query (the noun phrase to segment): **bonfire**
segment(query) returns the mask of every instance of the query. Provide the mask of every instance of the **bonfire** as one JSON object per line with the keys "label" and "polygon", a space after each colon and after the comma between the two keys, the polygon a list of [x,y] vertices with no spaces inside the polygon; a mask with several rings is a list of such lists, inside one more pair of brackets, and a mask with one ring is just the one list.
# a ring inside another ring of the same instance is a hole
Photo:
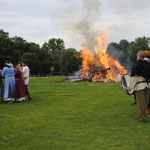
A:
{"label": "bonfire", "polygon": [[82,60],[82,68],[80,71],[80,73],[82,80],[89,80],[93,82],[118,82],[123,74],[127,73],[127,70],[122,66],[121,66],[119,62],[111,57],[107,52],[107,45],[106,43],[108,39],[107,34],[103,34],[103,35],[96,37],[97,45],[97,49],[95,50],[91,50],[86,47],[88,46],[84,46],[84,47],[81,54]]}

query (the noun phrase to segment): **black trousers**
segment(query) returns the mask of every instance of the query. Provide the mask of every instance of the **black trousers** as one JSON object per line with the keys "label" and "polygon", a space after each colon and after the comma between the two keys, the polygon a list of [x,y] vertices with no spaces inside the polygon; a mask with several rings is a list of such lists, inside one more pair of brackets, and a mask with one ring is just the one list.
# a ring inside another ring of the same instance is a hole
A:
{"label": "black trousers", "polygon": [[25,91],[27,96],[30,97],[30,96],[27,85],[25,85]]}

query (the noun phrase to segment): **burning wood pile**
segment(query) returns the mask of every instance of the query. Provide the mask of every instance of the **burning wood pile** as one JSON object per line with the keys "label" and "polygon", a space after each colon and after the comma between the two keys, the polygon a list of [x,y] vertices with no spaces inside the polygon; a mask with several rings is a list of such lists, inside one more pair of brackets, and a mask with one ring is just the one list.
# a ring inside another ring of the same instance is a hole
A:
{"label": "burning wood pile", "polygon": [[[81,76],[83,75],[83,68],[76,72],[75,73],[73,76],[69,76],[68,79],[71,81],[69,82],[103,82],[103,80],[106,76],[107,71],[111,69],[110,68],[106,68],[106,69],[100,66],[89,66],[89,68],[88,66],[89,70],[85,76]],[[96,74],[98,75],[97,77],[96,79],[95,77],[95,81],[93,81],[93,79]],[[100,72],[101,74],[101,76],[99,76]]]}
{"label": "burning wood pile", "polygon": [[75,76],[73,76],[69,77],[70,82],[88,81],[91,82],[118,82],[123,74],[127,73],[127,71],[123,66],[122,67],[118,61],[109,56],[106,50],[107,50],[106,40],[108,39],[106,34],[104,34],[96,38],[97,44],[97,51],[93,51],[89,50],[85,45],[83,49],[80,57],[82,57],[82,65],[81,69],[77,72],[76,72]]}

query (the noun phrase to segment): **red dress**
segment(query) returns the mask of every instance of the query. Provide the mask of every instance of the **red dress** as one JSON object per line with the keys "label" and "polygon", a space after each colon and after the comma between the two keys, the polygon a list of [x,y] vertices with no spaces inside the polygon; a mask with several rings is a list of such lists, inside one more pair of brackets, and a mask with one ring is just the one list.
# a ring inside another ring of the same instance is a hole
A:
{"label": "red dress", "polygon": [[23,79],[22,78],[22,72],[21,71],[17,69],[15,73],[15,79],[16,85],[15,83],[16,93],[16,98],[26,97],[25,96],[25,83]]}

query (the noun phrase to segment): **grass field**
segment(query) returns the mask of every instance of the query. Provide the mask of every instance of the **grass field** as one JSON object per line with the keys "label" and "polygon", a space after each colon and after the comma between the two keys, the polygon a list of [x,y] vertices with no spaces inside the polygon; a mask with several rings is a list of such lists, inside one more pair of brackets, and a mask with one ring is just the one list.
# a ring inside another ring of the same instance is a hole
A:
{"label": "grass field", "polygon": [[[47,77],[43,78],[31,78],[29,87],[33,100],[9,105],[7,104],[0,104],[0,150],[150,150],[150,123],[137,123],[135,120],[137,116],[137,106],[129,104],[133,101],[133,96],[126,95],[122,90],[119,83],[71,83],[64,81],[65,77]],[[150,116],[148,116],[148,117],[150,121]]]}

